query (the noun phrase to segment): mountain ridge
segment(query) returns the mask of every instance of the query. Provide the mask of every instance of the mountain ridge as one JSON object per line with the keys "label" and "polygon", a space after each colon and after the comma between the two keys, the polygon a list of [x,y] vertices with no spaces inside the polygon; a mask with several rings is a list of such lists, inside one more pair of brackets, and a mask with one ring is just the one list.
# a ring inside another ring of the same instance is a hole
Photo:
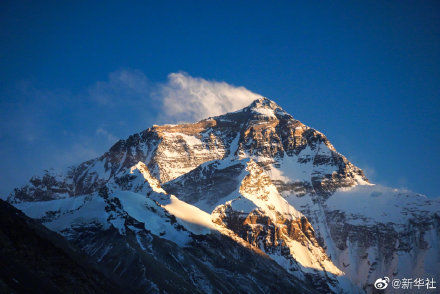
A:
{"label": "mountain ridge", "polygon": [[[3,200],[0,200],[0,241],[2,245],[0,251],[1,257],[0,266],[0,291],[4,293],[60,293],[64,291],[70,292],[83,293],[91,292],[96,293],[119,293],[123,290],[115,281],[115,277],[105,272],[101,272],[91,260],[83,255],[61,236],[49,230],[27,217],[18,210]],[[126,293],[134,293],[129,288],[125,288]]]}
{"label": "mountain ridge", "polygon": [[[117,142],[103,155],[71,168],[63,175],[46,175],[32,178],[29,184],[13,191],[7,200],[30,214],[51,202],[55,206],[46,208],[33,215],[50,228],[64,232],[72,240],[92,237],[72,230],[72,225],[87,211],[87,206],[97,207],[97,211],[105,211],[105,217],[94,212],[101,227],[97,232],[116,228],[121,236],[130,231],[141,235],[128,224],[126,216],[144,224],[145,234],[168,240],[184,247],[198,236],[208,236],[217,231],[261,251],[300,281],[327,292],[371,292],[374,280],[384,275],[393,276],[399,274],[426,273],[438,275],[440,257],[436,250],[440,233],[439,202],[413,193],[391,189],[370,183],[362,171],[336,150],[325,135],[303,124],[267,98],[260,98],[241,110],[187,124],[155,126]],[[187,211],[201,219],[212,219],[214,226],[204,224],[205,230],[193,225],[187,216],[179,211]],[[91,220],[80,223],[90,230]],[[62,221],[69,213],[78,217]],[[153,220],[148,226],[147,215]],[[425,255],[432,256],[432,260],[425,259]],[[143,205],[148,210],[139,210]]]}

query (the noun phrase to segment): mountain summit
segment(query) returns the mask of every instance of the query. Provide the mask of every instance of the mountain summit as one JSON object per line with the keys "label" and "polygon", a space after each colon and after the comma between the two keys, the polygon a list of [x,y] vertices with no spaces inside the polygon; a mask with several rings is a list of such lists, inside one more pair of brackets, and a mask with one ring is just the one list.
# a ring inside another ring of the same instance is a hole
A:
{"label": "mountain summit", "polygon": [[255,293],[290,291],[309,292],[372,292],[374,280],[385,276],[402,278],[439,276],[440,202],[415,193],[384,187],[370,183],[362,171],[336,150],[325,135],[303,124],[267,98],[260,98],[244,109],[189,124],[155,126],[119,141],[101,156],[72,167],[58,175],[49,173],[34,177],[23,187],[15,189],[8,197],[8,201],[49,228],[60,233],[81,248],[99,264],[114,271],[121,279],[143,291],[216,292],[228,293],[233,290]]}

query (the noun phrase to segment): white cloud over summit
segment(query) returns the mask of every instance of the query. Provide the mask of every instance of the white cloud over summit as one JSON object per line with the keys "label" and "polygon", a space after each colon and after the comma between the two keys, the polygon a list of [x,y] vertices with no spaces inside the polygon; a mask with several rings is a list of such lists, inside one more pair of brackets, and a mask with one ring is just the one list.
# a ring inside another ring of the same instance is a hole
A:
{"label": "white cloud over summit", "polygon": [[248,90],[243,87],[236,87],[225,82],[209,81],[202,78],[195,78],[186,73],[181,72],[169,74],[167,82],[159,85],[154,97],[162,102],[161,113],[165,115],[166,119],[176,122],[183,121],[196,121],[205,118],[237,110],[247,106],[253,101],[262,96]]}
{"label": "white cloud over summit", "polygon": [[152,104],[158,113],[156,119],[153,123],[193,122],[205,118],[237,110],[247,106],[253,101],[261,96],[243,87],[234,86],[225,82],[212,81],[197,77],[193,77],[186,73],[182,72],[170,73],[166,81],[162,83],[152,83],[142,71],[125,69],[110,73],[107,81],[99,81],[90,86],[87,92],[91,99],[103,107],[124,107],[129,106],[147,109]]}

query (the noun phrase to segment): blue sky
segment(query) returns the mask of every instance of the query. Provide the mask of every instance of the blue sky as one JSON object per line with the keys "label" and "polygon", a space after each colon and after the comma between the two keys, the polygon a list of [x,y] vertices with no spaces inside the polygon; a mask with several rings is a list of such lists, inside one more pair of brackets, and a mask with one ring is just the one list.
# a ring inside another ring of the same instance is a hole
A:
{"label": "blue sky", "polygon": [[117,140],[144,129],[157,122],[195,119],[198,115],[170,112],[165,101],[170,94],[176,99],[183,99],[188,87],[207,87],[229,93],[249,93],[244,89],[211,82],[217,81],[244,87],[274,100],[297,119],[325,133],[338,150],[366,171],[368,177],[375,182],[395,187],[403,187],[432,196],[440,196],[440,3],[436,1],[281,1],[153,1],[132,2],[52,1],[2,1],[0,12],[0,154],[2,166],[0,173],[0,193],[6,193],[40,170],[51,167],[64,167],[101,154]]}

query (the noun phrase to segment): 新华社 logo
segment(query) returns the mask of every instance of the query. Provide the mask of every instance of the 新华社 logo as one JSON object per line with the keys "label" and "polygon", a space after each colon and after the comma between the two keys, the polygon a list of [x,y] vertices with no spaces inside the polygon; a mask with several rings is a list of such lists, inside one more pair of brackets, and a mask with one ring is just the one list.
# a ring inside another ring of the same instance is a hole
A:
{"label": "\u65b0\u534e\u793e logo", "polygon": [[374,286],[375,288],[380,290],[385,289],[387,288],[390,280],[388,277],[378,278],[374,283]]}

